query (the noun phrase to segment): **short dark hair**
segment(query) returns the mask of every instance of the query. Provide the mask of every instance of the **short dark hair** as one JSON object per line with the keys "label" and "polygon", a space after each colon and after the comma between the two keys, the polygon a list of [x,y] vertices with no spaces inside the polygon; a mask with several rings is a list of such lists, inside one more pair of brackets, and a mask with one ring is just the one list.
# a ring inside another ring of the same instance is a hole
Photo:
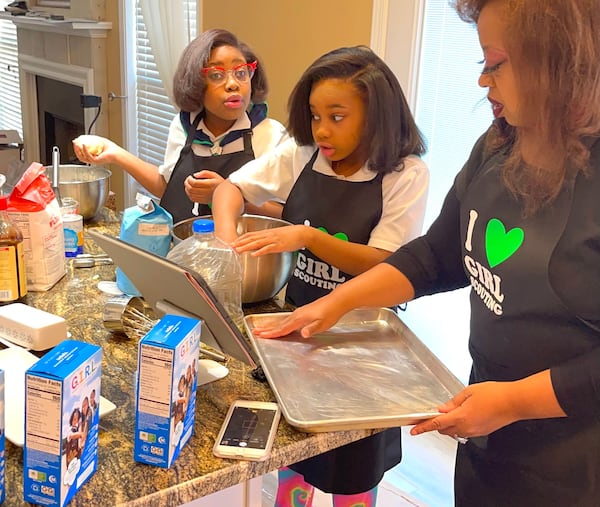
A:
{"label": "short dark hair", "polygon": [[75,408],[72,412],[69,419],[69,423],[72,427],[73,425],[73,420],[76,414],[79,416],[80,422],[82,418],[81,410],[79,408]]}
{"label": "short dark hair", "polygon": [[306,69],[295,86],[288,100],[288,130],[299,145],[310,145],[314,143],[311,127],[312,116],[309,104],[310,95],[315,84],[326,79],[337,79],[346,80],[354,85],[361,95],[366,105],[366,123],[363,130],[361,143],[369,148],[368,167],[374,171],[386,173],[403,166],[403,159],[410,154],[420,156],[426,151],[425,142],[415,122],[399,82],[387,64],[366,46],[355,46],[338,48],[321,56]]}
{"label": "short dark hair", "polygon": [[230,46],[240,50],[247,62],[257,61],[258,65],[251,81],[251,103],[260,103],[265,101],[268,94],[268,84],[264,66],[256,54],[250,49],[248,45],[241,41],[232,33],[223,29],[211,29],[202,33],[187,45],[181,56],[173,78],[173,94],[176,105],[183,111],[191,112],[204,109],[204,98],[206,87],[206,82],[201,70],[208,62],[213,49],[224,46]]}

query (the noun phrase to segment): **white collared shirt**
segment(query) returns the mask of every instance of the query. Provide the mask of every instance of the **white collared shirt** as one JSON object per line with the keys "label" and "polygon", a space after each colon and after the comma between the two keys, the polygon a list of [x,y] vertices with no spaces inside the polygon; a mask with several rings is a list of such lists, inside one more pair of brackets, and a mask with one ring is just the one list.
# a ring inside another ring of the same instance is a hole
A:
{"label": "white collared shirt", "polygon": [[[405,243],[421,235],[423,225],[429,182],[429,171],[426,165],[419,157],[410,155],[404,159],[404,169],[400,172],[394,171],[384,176],[382,183],[382,215],[380,221],[371,233],[368,246],[392,252]],[[316,150],[316,146],[298,146],[292,137],[265,156],[247,163],[229,176],[229,180],[240,188],[245,199],[255,205],[260,205],[269,200],[278,200],[285,202],[301,172]],[[368,181],[376,177],[376,173],[364,166],[355,173],[347,177],[337,175],[333,170],[329,161],[319,152],[312,169],[317,172],[348,181]]]}
{"label": "white collared shirt", "polygon": [[[267,117],[253,128],[252,146],[256,158],[271,150],[289,138],[285,127],[278,121]],[[185,144],[187,136],[178,113],[171,122],[163,164],[159,165],[159,172],[164,178],[168,182],[179,157],[181,150]],[[229,130],[218,137],[214,136],[206,126],[202,119],[198,126],[198,130],[203,130],[212,142],[216,143],[231,131],[248,129],[251,125],[247,115],[243,115],[243,117],[237,120]],[[245,148],[243,138],[239,138],[220,148],[220,154],[227,154],[241,151]],[[214,151],[210,146],[194,143],[191,148],[197,156],[212,156]],[[190,115],[192,123],[198,113]]]}

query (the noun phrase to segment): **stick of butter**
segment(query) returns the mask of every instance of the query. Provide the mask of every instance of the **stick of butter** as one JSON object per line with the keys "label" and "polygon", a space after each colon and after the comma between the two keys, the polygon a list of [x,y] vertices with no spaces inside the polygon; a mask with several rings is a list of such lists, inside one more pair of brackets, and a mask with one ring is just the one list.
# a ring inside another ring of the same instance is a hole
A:
{"label": "stick of butter", "polygon": [[37,351],[50,349],[67,338],[67,328],[65,319],[58,316],[21,303],[13,303],[8,305],[0,307],[0,336],[20,346]]}

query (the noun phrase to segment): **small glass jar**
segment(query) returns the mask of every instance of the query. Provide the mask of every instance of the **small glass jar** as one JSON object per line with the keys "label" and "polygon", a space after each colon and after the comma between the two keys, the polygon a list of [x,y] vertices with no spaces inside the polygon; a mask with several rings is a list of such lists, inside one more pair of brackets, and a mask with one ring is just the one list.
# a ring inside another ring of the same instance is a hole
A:
{"label": "small glass jar", "polygon": [[62,215],[78,214],[79,202],[73,198],[69,197],[65,197],[61,199],[61,205],[60,210]]}

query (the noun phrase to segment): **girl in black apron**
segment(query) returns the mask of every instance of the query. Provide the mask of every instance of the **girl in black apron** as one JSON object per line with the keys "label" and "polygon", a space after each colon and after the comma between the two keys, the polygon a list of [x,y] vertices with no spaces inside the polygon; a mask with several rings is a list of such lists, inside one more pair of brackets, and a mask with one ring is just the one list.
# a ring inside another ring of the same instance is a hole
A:
{"label": "girl in black apron", "polygon": [[[280,169],[279,175],[285,181],[289,180],[288,151],[293,154],[295,166],[301,167],[288,195],[270,197],[286,197],[282,217],[293,224],[308,225],[322,244],[300,249],[296,267],[286,289],[286,299],[297,307],[315,300],[357,273],[357,267],[380,261],[390,253],[373,247],[357,249],[352,245],[368,245],[373,231],[389,208],[389,196],[384,200],[383,182],[385,178],[399,179],[409,155],[422,155],[424,144],[396,78],[384,62],[365,46],[335,50],[321,57],[306,70],[290,96],[290,131],[295,138],[269,157],[277,161],[268,166],[261,160],[252,163],[230,177],[232,182],[239,181],[246,173],[249,185],[260,185],[255,177],[254,167],[264,167],[264,179],[274,179],[268,171]],[[308,506],[312,503],[313,486],[332,494],[335,507],[358,505],[366,507],[375,505],[378,485],[385,471],[397,464],[401,458],[400,428],[393,428],[281,469],[275,507]],[[296,226],[245,234],[231,243],[240,251],[264,249],[267,254],[273,237],[283,241],[278,251],[297,248],[302,234]],[[231,221],[229,191],[241,197],[244,192],[230,182],[224,182],[215,193],[214,213],[216,223]],[[314,169],[317,162],[327,165],[328,173]],[[418,161],[421,171],[426,173],[425,165]],[[426,180],[417,192],[425,191]],[[351,176],[369,174],[362,179]],[[344,264],[344,259],[352,259],[352,263]],[[380,99],[372,105],[375,96]],[[265,188],[272,186],[266,181]]]}
{"label": "girl in black apron", "polygon": [[[136,157],[109,140],[96,136],[81,136],[73,141],[75,152],[80,161],[96,164],[118,164],[152,194],[161,197],[160,205],[172,214],[174,223],[195,216],[210,214],[210,195],[204,197],[202,203],[192,202],[184,186],[185,181],[201,170],[210,171],[211,176],[205,180],[215,186],[224,178],[247,162],[269,150],[288,137],[280,123],[268,118],[265,101],[268,90],[265,72],[254,53],[231,33],[220,29],[213,29],[202,33],[187,46],[180,59],[173,81],[174,102],[181,111],[171,125],[164,164],[159,168]],[[261,129],[261,142],[255,154],[252,135],[255,129]],[[200,154],[195,155],[193,145]]]}
{"label": "girl in black apron", "polygon": [[[244,147],[242,151],[225,154],[217,154],[206,156],[196,155],[192,150],[192,143],[197,142],[214,148],[214,145],[203,131],[196,129],[203,116],[200,112],[196,117],[193,123],[190,123],[190,114],[186,112],[181,112],[180,116],[182,124],[188,133],[186,143],[182,149],[160,202],[161,206],[168,210],[173,217],[174,224],[193,216],[211,215],[209,204],[194,203],[187,194],[184,187],[185,180],[200,170],[214,171],[224,179],[247,162],[255,158],[252,146],[252,128],[233,131],[220,142],[219,147],[223,148],[227,143],[243,138]],[[266,108],[263,103],[252,108],[260,114],[254,114],[251,118],[256,118],[256,122],[252,126],[266,118]]]}

